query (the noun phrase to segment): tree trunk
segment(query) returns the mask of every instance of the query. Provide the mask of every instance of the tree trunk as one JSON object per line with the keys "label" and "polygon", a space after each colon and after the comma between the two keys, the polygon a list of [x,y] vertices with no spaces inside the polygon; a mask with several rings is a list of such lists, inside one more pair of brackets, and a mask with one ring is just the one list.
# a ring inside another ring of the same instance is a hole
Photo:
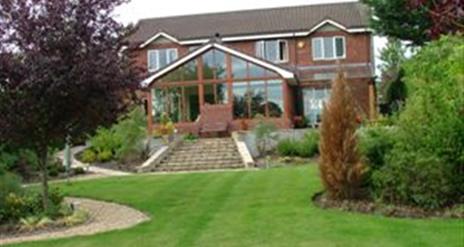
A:
{"label": "tree trunk", "polygon": [[48,159],[48,151],[45,147],[44,151],[40,151],[38,155],[39,159],[39,168],[41,173],[41,177],[42,181],[41,180],[42,186],[42,201],[43,207],[45,212],[47,212],[49,207],[49,197],[48,176],[48,171],[47,167]]}

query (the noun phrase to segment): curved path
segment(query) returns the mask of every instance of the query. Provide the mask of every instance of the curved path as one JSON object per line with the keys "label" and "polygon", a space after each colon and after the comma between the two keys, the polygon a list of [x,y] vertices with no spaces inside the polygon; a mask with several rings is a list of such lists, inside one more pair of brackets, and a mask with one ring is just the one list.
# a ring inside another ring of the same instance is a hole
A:
{"label": "curved path", "polygon": [[41,232],[36,234],[2,238],[0,238],[0,245],[30,241],[45,240],[77,236],[83,236],[115,230],[126,229],[134,226],[149,220],[149,217],[137,210],[123,205],[88,199],[78,198],[67,198],[66,201],[74,203],[76,207],[86,210],[90,215],[90,219],[88,223],[74,227],[53,231]]}

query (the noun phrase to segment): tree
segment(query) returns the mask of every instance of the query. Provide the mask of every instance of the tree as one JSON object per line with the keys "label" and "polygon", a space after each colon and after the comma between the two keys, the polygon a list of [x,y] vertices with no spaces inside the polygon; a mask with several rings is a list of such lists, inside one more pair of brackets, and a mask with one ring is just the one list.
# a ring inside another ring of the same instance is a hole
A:
{"label": "tree", "polygon": [[337,76],[332,87],[332,93],[329,102],[324,107],[322,115],[322,121],[320,129],[320,163],[319,167],[323,185],[331,198],[336,199],[354,199],[360,195],[360,188],[364,171],[363,165],[361,163],[357,148],[357,140],[356,131],[359,126],[355,103],[346,80],[341,71]]}
{"label": "tree", "polygon": [[436,39],[442,34],[451,34],[464,30],[464,3],[460,0],[443,0],[439,1],[431,0],[363,0],[363,2],[370,6],[373,10],[373,17],[371,20],[371,25],[380,35],[394,37],[406,41],[410,41],[415,45],[423,45],[425,42]]}
{"label": "tree", "polygon": [[0,116],[0,142],[33,150],[37,155],[42,178],[43,196],[43,208],[48,209],[48,186],[47,169],[48,151],[50,147],[62,147],[67,137],[80,138],[83,134],[93,132],[99,125],[110,125],[132,103],[133,95],[138,84],[138,70],[133,67],[128,57],[120,52],[123,45],[123,40],[128,30],[114,20],[111,12],[126,0],[58,0],[36,1],[9,0],[0,2]]}
{"label": "tree", "polygon": [[390,113],[398,110],[403,103],[406,97],[406,87],[403,81],[404,73],[402,69],[402,65],[406,60],[405,54],[406,50],[401,41],[395,38],[389,38],[386,46],[381,50],[380,57],[383,63],[379,67],[381,74],[380,96],[381,98],[381,113]]}

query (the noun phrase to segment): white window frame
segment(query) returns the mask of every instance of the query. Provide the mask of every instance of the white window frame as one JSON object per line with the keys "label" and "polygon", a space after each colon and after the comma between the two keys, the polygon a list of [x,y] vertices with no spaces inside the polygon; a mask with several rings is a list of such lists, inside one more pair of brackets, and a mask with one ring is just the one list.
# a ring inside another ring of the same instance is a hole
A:
{"label": "white window frame", "polygon": [[[164,49],[152,49],[147,51],[147,68],[149,72],[154,72],[159,70],[160,69],[161,69],[160,64],[159,57],[160,59],[159,53],[162,51],[164,51],[168,54],[172,51],[174,51],[176,57],[177,58],[172,61],[169,61],[168,64],[169,64],[178,58],[178,52],[177,48],[168,48]],[[150,58],[153,53],[157,55],[155,55],[156,63],[156,67],[154,68],[150,68]],[[170,56],[166,56],[168,57]]]}
{"label": "white window frame", "polygon": [[[257,41],[255,46],[256,52],[255,50],[255,55],[259,57],[259,58],[266,59],[265,56],[265,45],[264,45],[266,41],[276,41],[277,43],[276,54],[278,55],[279,59],[275,61],[271,61],[269,62],[280,63],[287,63],[289,60],[289,50],[288,41],[284,39],[279,39],[275,40],[263,40]],[[280,60],[280,43],[284,43],[286,48],[283,55],[284,59],[282,60]],[[260,50],[258,53],[258,48],[260,48]],[[261,52],[261,56],[260,54]]]}
{"label": "white window frame", "polygon": [[[320,37],[312,38],[311,47],[312,45],[312,57],[314,61],[327,60],[334,60],[345,59],[347,50],[346,49],[346,40],[345,36],[334,36],[330,37]],[[332,40],[332,46],[334,56],[332,57],[325,57],[325,50],[323,38],[331,38]],[[338,39],[342,39],[343,41],[343,55],[341,56],[337,56],[336,43],[337,38]],[[319,40],[322,46],[322,47],[321,51],[322,57],[316,57],[315,54],[315,48],[316,50],[315,44],[317,40]]]}

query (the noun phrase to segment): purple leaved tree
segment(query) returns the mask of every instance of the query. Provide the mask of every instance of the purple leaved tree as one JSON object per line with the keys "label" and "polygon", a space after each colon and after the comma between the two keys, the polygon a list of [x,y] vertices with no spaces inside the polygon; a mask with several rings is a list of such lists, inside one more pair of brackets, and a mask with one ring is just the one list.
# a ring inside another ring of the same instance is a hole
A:
{"label": "purple leaved tree", "polygon": [[95,130],[98,126],[110,124],[132,104],[139,79],[138,70],[131,63],[132,59],[121,53],[124,39],[130,30],[113,20],[112,11],[127,0],[1,0],[0,5],[0,142],[13,146],[29,148],[36,153],[42,177],[43,197],[43,208],[48,209],[47,155],[50,147],[62,147],[67,137],[78,138]]}

